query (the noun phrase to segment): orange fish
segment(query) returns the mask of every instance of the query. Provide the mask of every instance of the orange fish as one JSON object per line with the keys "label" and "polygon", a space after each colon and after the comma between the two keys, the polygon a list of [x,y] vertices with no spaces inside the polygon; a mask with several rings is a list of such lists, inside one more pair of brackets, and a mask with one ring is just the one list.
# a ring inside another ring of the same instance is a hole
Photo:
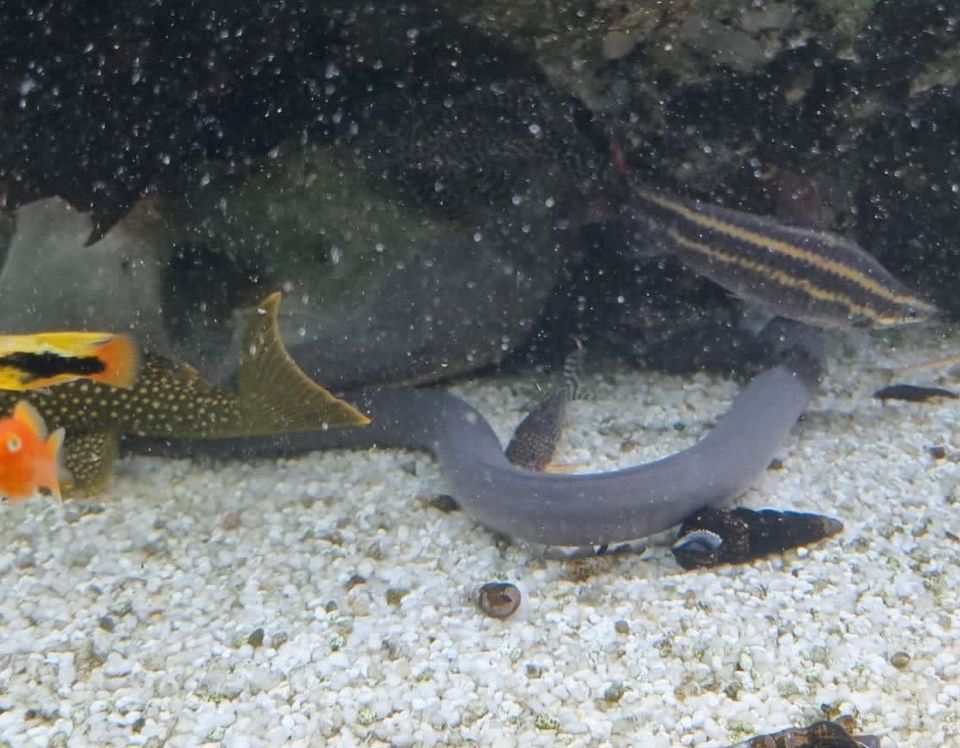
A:
{"label": "orange fish", "polygon": [[36,389],[81,379],[86,379],[115,387],[130,388],[135,380],[139,365],[139,355],[136,345],[128,335],[93,332],[53,332],[22,335],[0,335],[0,390],[22,391]]}
{"label": "orange fish", "polygon": [[25,400],[20,400],[15,405],[11,416],[0,420],[0,494],[10,500],[20,500],[32,497],[44,490],[61,500],[60,478],[67,475],[61,464],[61,448],[64,437],[64,429],[60,428],[49,435],[44,420],[33,406]]}

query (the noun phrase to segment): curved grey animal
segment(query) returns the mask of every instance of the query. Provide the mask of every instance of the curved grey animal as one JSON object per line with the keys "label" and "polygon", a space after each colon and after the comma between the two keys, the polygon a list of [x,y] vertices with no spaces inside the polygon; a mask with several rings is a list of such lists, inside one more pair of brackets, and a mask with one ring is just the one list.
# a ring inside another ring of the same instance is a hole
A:
{"label": "curved grey animal", "polygon": [[262,439],[243,439],[195,446],[219,455],[254,456],[271,450],[286,452],[335,447],[358,448],[374,446],[426,449],[435,455],[458,503],[484,526],[515,538],[550,545],[603,545],[636,539],[668,529],[701,508],[722,503],[745,489],[765,469],[804,410],[817,385],[819,374],[819,337],[811,329],[790,325],[778,336],[782,346],[790,346],[777,362],[759,374],[741,391],[714,429],[693,446],[660,460],[612,472],[570,475],[545,474],[511,465],[495,432],[478,411],[455,395],[433,390],[381,390],[362,393],[350,399],[373,420],[363,428],[285,435],[266,445]]}

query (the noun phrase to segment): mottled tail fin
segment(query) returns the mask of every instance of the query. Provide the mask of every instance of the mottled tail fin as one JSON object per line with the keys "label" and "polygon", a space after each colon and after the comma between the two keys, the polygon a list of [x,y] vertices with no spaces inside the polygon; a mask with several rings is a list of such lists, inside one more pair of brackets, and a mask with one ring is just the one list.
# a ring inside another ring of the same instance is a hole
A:
{"label": "mottled tail fin", "polygon": [[277,292],[270,295],[254,309],[243,338],[238,376],[238,403],[250,435],[317,430],[334,427],[366,425],[370,420],[350,404],[338,398],[309,378],[289,355],[280,338],[277,317],[281,294]]}
{"label": "mottled tail fin", "polygon": [[531,470],[546,470],[551,463],[562,434],[567,404],[578,397],[585,358],[585,353],[580,340],[575,340],[576,347],[566,358],[557,381],[542,399],[518,425],[505,451],[506,458],[513,464]]}

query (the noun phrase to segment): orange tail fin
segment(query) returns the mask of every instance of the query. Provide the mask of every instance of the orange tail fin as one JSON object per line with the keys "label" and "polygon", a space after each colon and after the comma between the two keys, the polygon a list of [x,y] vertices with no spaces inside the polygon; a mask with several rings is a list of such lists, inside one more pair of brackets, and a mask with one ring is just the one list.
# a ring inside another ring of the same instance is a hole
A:
{"label": "orange tail fin", "polygon": [[124,334],[118,334],[113,336],[97,349],[95,354],[105,365],[105,370],[101,373],[92,375],[90,379],[115,387],[128,388],[134,384],[139,367],[139,351],[131,336]]}

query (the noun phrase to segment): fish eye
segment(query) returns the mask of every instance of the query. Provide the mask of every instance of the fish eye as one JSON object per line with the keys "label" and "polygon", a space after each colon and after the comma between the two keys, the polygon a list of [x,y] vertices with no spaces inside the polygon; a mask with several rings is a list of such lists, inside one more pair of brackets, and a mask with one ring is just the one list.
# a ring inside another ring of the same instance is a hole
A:
{"label": "fish eye", "polygon": [[7,437],[6,444],[6,448],[9,453],[16,453],[22,448],[22,440],[18,435],[12,434]]}

